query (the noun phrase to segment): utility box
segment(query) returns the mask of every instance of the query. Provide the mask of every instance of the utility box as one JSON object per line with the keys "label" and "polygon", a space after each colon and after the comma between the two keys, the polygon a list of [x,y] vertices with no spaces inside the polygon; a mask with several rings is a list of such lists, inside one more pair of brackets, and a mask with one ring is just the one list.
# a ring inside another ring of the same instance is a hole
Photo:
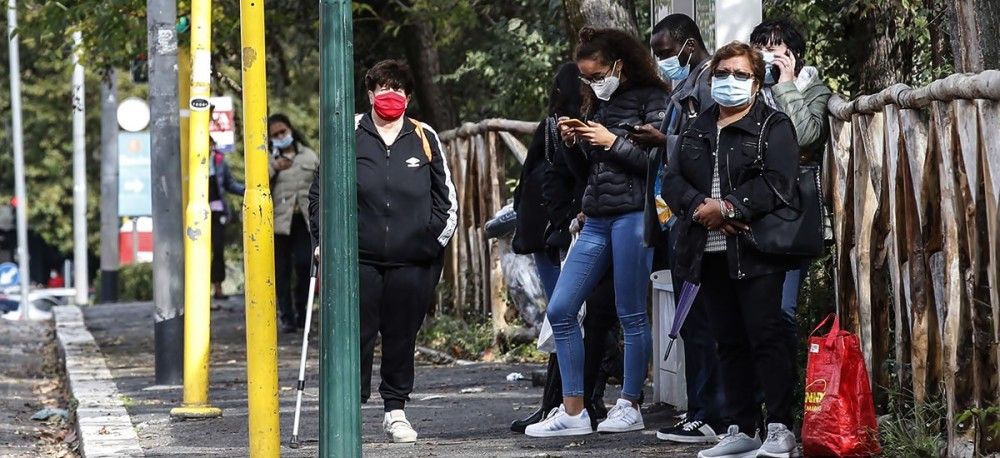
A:
{"label": "utility box", "polygon": [[653,289],[653,321],[652,325],[654,374],[653,379],[653,393],[656,401],[669,404],[678,410],[686,410],[687,406],[684,356],[685,352],[682,339],[678,337],[668,358],[664,361],[664,354],[669,340],[668,333],[673,323],[676,309],[673,281],[669,270],[662,270],[651,273],[651,278]]}

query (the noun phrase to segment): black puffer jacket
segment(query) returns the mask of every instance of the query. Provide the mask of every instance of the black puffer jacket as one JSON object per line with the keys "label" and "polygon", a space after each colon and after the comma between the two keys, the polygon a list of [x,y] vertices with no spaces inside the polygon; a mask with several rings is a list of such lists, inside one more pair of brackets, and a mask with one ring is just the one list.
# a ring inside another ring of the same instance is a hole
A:
{"label": "black puffer jacket", "polygon": [[587,186],[582,201],[583,212],[588,216],[597,217],[615,216],[644,209],[646,198],[646,184],[650,149],[628,140],[628,132],[622,125],[654,124],[658,127],[665,117],[668,100],[668,92],[658,87],[625,88],[617,93],[607,102],[600,102],[591,120],[601,124],[619,137],[610,149],[580,143],[567,151],[565,157],[567,162],[577,175],[586,177]]}
{"label": "black puffer jacket", "polygon": [[[661,195],[678,218],[673,276],[695,283],[700,282],[701,268],[708,233],[707,228],[691,220],[695,211],[712,190],[714,155],[718,151],[721,195],[738,210],[740,220],[751,223],[778,208],[781,202],[766,184],[754,162],[758,154],[758,144],[762,125],[767,117],[774,113],[764,133],[764,163],[769,179],[782,194],[788,196],[797,177],[799,149],[793,126],[787,115],[770,108],[759,98],[745,117],[718,131],[717,124],[720,110],[717,105],[699,115],[693,124],[683,132],[668,159]],[[727,250],[730,277],[736,279],[750,278],[793,269],[799,259],[762,253],[754,248],[742,237],[727,236]]]}

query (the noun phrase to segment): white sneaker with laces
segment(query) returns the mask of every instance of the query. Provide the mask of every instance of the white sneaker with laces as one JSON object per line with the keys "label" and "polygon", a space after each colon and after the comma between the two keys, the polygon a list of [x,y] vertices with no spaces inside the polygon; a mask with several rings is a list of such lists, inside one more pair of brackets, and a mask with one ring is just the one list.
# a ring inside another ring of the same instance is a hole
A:
{"label": "white sneaker with laces", "polygon": [[785,458],[792,458],[801,456],[798,451],[797,442],[794,433],[787,428],[784,424],[776,423],[772,423],[768,425],[768,436],[756,455],[758,457]]}
{"label": "white sneaker with laces", "polygon": [[618,399],[615,406],[608,412],[608,417],[598,425],[598,432],[603,433],[617,433],[634,431],[638,431],[644,429],[644,424],[640,410],[633,405],[632,401],[624,399]]}
{"label": "white sneaker with laces", "polygon": [[525,435],[532,437],[553,437],[585,435],[592,434],[593,432],[589,415],[586,409],[583,409],[579,415],[574,416],[570,415],[566,412],[565,407],[561,405],[558,410],[551,414],[544,420],[538,423],[528,426],[525,430]]}
{"label": "white sneaker with laces", "polygon": [[403,410],[395,410],[385,413],[383,427],[387,435],[396,443],[414,443],[418,437],[417,433],[412,427],[410,423],[407,419]]}

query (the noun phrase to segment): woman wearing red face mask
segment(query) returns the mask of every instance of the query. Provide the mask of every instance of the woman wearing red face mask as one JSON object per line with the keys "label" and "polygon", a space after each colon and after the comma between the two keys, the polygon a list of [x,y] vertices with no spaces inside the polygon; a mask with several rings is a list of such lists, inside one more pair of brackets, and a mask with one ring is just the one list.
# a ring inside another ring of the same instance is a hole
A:
{"label": "woman wearing red face mask", "polygon": [[[400,61],[388,60],[377,63],[366,73],[365,82],[372,111],[356,117],[356,137],[361,350],[362,401],[370,397],[374,349],[378,334],[382,337],[380,394],[384,404],[383,428],[393,442],[415,442],[417,435],[403,411],[414,383],[414,352],[416,335],[432,302],[442,267],[443,252],[457,225],[457,198],[441,145],[433,128],[405,116],[406,107],[412,95],[413,81],[407,65]],[[318,170],[309,194],[310,225],[317,255],[321,242],[319,225],[320,185]]]}

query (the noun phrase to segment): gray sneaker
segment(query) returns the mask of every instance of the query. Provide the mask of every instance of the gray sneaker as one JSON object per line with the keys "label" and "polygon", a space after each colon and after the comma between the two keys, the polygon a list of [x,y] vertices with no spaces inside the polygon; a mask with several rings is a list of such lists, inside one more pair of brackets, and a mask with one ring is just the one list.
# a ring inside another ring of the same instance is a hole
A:
{"label": "gray sneaker", "polygon": [[776,423],[772,423],[768,425],[768,434],[767,438],[757,453],[757,457],[787,458],[800,457],[795,436],[784,424]]}
{"label": "gray sneaker", "polygon": [[735,425],[730,425],[727,433],[718,444],[711,448],[698,453],[698,458],[755,458],[761,446],[761,442],[756,433],[752,438],[739,431],[739,427]]}

